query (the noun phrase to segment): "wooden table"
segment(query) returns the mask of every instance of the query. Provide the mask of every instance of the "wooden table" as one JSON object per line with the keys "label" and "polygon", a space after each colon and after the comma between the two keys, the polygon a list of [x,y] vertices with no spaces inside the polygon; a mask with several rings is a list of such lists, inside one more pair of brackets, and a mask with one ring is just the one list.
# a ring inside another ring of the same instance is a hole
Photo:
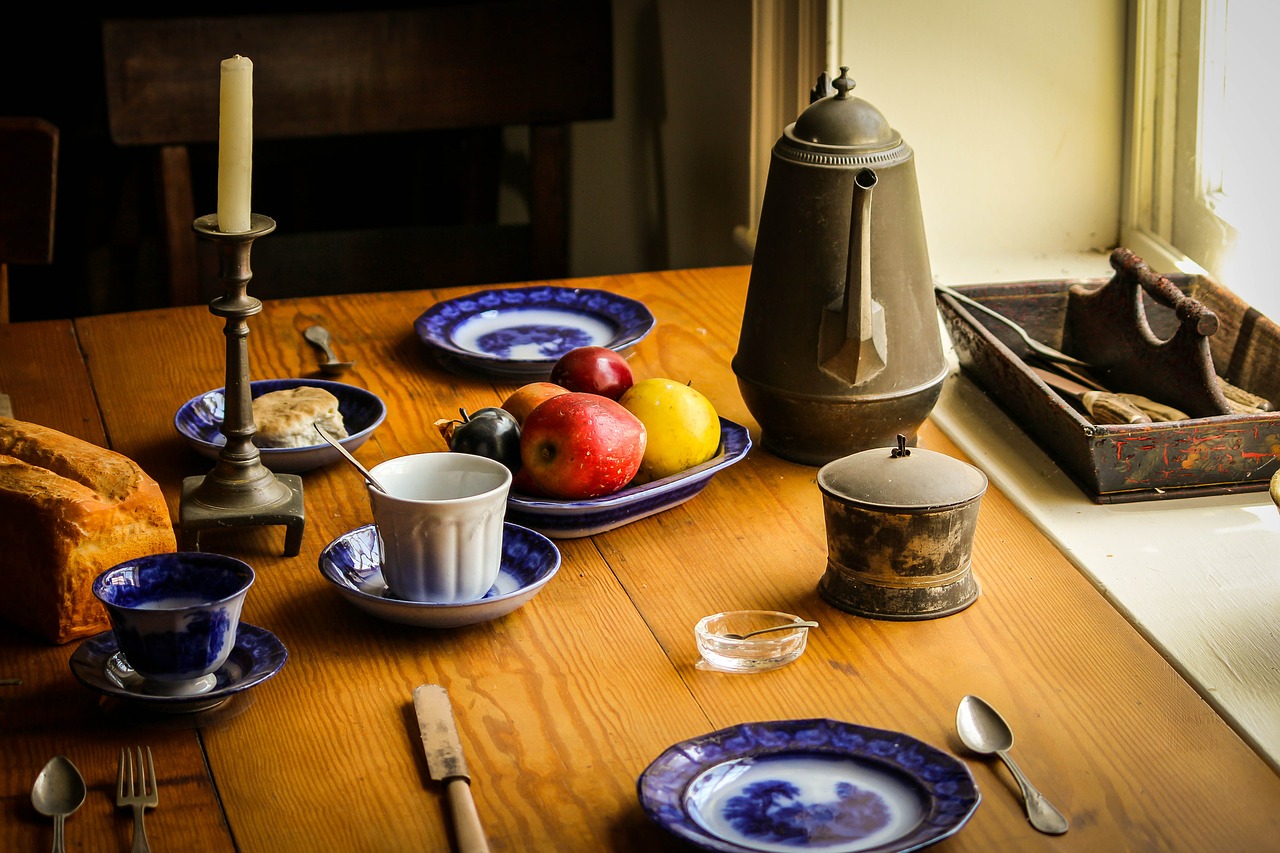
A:
{"label": "wooden table", "polygon": [[[456,630],[429,630],[380,622],[339,598],[317,572],[317,554],[333,538],[372,519],[360,479],[344,464],[304,474],[307,519],[302,554],[283,558],[283,528],[244,529],[202,538],[203,546],[248,560],[259,573],[243,618],[276,633],[291,653],[281,673],[207,718],[132,719],[75,681],[66,663],[76,645],[56,647],[0,626],[0,677],[21,680],[0,688],[0,850],[37,850],[49,846],[52,825],[29,805],[29,788],[52,755],[67,754],[86,775],[90,796],[66,824],[70,850],[127,850],[130,814],[112,805],[116,762],[121,747],[144,743],[154,749],[161,805],[146,817],[155,850],[333,851],[446,850],[453,841],[439,784],[429,779],[411,708],[413,687],[443,683],[453,697],[479,812],[494,850],[590,851],[680,849],[637,804],[636,781],[649,762],[674,742],[749,720],[825,717],[904,732],[968,760],[984,797],[973,818],[939,850],[1264,850],[1280,845],[1280,779],[998,489],[983,499],[973,560],[983,595],[957,616],[921,622],[869,621],[826,606],[815,590],[827,555],[816,469],[782,461],[757,446],[691,501],[653,517],[589,538],[560,541],[564,567],[536,599],[501,620]],[[164,486],[175,518],[180,481],[211,466],[179,440],[171,417],[184,400],[223,383],[222,322],[197,307],[0,326],[0,389],[13,397],[15,414],[112,447],[136,460]],[[429,304],[457,293],[416,292],[277,301],[250,322],[251,373],[258,378],[314,375],[315,357],[300,331],[316,321],[333,329],[340,356],[358,361],[348,380],[380,394],[389,418],[357,455],[367,466],[400,454],[444,449],[435,419],[500,401],[516,384],[460,376],[439,367],[413,333],[413,321]],[[749,271],[738,267],[579,280],[645,301],[659,322],[632,357],[636,375],[690,379],[730,418],[758,433],[730,371]],[[774,672],[738,676],[698,669],[692,626],[705,614],[736,608],[774,608],[818,620],[803,658]],[[1004,767],[966,753],[954,733],[955,708],[965,693],[981,694],[1004,713],[1016,732],[1015,758],[1072,822],[1065,837],[1042,836],[1029,827]],[[960,456],[940,431],[926,423],[922,445]]]}

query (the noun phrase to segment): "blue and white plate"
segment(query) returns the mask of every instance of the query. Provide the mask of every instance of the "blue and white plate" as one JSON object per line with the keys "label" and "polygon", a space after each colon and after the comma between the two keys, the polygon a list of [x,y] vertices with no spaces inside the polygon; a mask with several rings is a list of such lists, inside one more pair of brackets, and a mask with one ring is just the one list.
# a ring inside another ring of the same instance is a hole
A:
{"label": "blue and white plate", "polygon": [[642,485],[628,486],[612,494],[598,498],[573,501],[538,498],[512,492],[507,503],[507,519],[557,539],[585,537],[616,528],[674,507],[692,498],[707,486],[714,474],[745,457],[752,445],[748,429],[721,417],[721,443],[719,453],[709,461],[674,475]]}
{"label": "blue and white plate", "polygon": [[[349,452],[353,452],[366,442],[387,415],[386,406],[378,396],[367,390],[345,383],[320,379],[283,378],[250,381],[252,399],[270,392],[302,386],[317,387],[328,391],[336,397],[348,436],[338,442]],[[197,396],[181,406],[175,416],[175,427],[191,447],[207,458],[217,459],[226,440],[221,431],[225,406],[224,390],[220,388]],[[342,458],[339,452],[317,435],[316,445],[294,448],[259,448],[262,465],[277,473],[302,473],[329,464]]]}
{"label": "blue and white plate", "polygon": [[902,853],[919,849],[957,832],[976,810],[981,796],[967,766],[956,757],[905,734],[826,719],[804,719],[743,724],[697,737],[668,748],[639,776],[638,797],[647,814],[668,831],[702,849],[732,853],[819,851],[826,853]]}
{"label": "blue and white plate", "polygon": [[535,596],[558,571],[562,560],[559,550],[549,539],[534,531],[508,522],[504,524],[502,564],[495,584],[483,598],[473,602],[437,603],[409,601],[396,597],[388,588],[383,578],[381,544],[374,525],[365,525],[340,536],[325,547],[318,558],[321,575],[345,598],[358,608],[374,616],[388,621],[428,628],[453,628],[487,621],[507,615]]}
{"label": "blue and white plate", "polygon": [[112,630],[85,639],[72,654],[69,664],[73,675],[86,686],[105,695],[154,710],[169,713],[191,713],[208,710],[222,704],[239,692],[244,691],[274,676],[284,665],[288,657],[287,649],[273,633],[242,621],[238,627],[235,646],[225,664],[214,673],[216,680],[211,689],[194,696],[178,696],[149,692],[146,680],[131,668],[121,652]]}
{"label": "blue and white plate", "polygon": [[640,302],[602,290],[543,285],[477,292],[438,303],[423,313],[414,323],[418,336],[446,364],[514,380],[533,381],[547,378],[556,361],[569,350],[583,346],[601,346],[621,352],[643,339],[655,325],[654,315]]}

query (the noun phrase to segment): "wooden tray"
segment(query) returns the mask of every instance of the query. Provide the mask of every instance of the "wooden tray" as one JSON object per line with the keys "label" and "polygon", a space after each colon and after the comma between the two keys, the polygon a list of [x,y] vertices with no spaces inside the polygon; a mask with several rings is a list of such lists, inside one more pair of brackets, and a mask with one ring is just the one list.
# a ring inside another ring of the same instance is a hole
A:
{"label": "wooden tray", "polygon": [[[1280,453],[1280,413],[1228,414],[1132,425],[1095,424],[1033,373],[1026,360],[1036,361],[1028,345],[1011,328],[939,290],[938,305],[964,371],[1066,471],[1090,498],[1099,504],[1266,490]],[[1177,274],[1160,277],[1217,317],[1216,328],[1206,339],[1212,367],[1221,378],[1268,401],[1280,402],[1280,327],[1208,277]],[[1020,324],[1035,340],[1088,361],[1087,354],[1072,351],[1067,319],[1071,291],[1091,294],[1122,277],[1118,254],[1112,254],[1117,276],[1110,279],[1075,279],[964,286],[952,288]],[[1186,310],[1175,311],[1135,287],[1135,299],[1142,302],[1137,314],[1149,328],[1135,334],[1163,348],[1189,322]],[[1176,376],[1190,372],[1183,363],[1168,371]]]}

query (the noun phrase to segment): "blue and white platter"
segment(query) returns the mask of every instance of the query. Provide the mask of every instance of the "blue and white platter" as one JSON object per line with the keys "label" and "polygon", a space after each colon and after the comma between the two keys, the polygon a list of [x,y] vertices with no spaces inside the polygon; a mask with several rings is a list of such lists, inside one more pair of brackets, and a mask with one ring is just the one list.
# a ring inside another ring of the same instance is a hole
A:
{"label": "blue and white platter", "polygon": [[538,498],[512,491],[507,502],[507,519],[557,539],[585,537],[616,528],[674,507],[692,498],[704,489],[716,473],[745,457],[752,445],[748,429],[721,417],[721,443],[718,455],[706,462],[671,476],[642,485],[629,486],[604,497],[573,501]]}
{"label": "blue and white platter", "polygon": [[226,663],[214,673],[216,680],[209,690],[196,695],[168,695],[149,691],[145,679],[132,669],[120,651],[113,632],[107,631],[85,639],[72,654],[69,664],[73,675],[85,686],[107,696],[151,710],[169,713],[193,713],[214,708],[236,695],[274,676],[287,663],[288,651],[273,633],[242,621],[238,627],[235,645]]}
{"label": "blue and white platter", "polygon": [[578,346],[600,346],[622,352],[643,339],[657,323],[652,313],[641,302],[602,290],[547,285],[481,291],[435,304],[416,319],[414,328],[420,338],[444,365],[520,381],[546,380],[559,357]]}
{"label": "blue and white platter", "polygon": [[319,571],[342,597],[358,608],[378,618],[393,622],[428,628],[454,628],[496,619],[509,614],[534,597],[557,573],[561,564],[560,550],[546,536],[508,521],[504,526],[502,562],[496,582],[484,597],[476,601],[459,603],[435,603],[410,601],[398,598],[388,589],[382,574],[382,550],[376,527],[371,524],[354,529],[332,541],[322,551],[319,558]]}
{"label": "blue and white platter", "polygon": [[[250,381],[251,400],[273,391],[304,386],[317,387],[328,391],[336,397],[348,436],[338,442],[349,452],[353,452],[365,443],[386,418],[387,408],[379,396],[363,388],[336,381],[305,378],[280,378]],[[225,407],[224,389],[220,388],[202,394],[184,403],[176,413],[174,421],[177,430],[192,448],[202,455],[215,460],[227,441],[221,431]],[[275,473],[303,473],[342,459],[340,453],[317,435],[315,445],[294,448],[264,447],[259,449],[262,464]]]}
{"label": "blue and white platter", "polygon": [[795,853],[802,850],[829,853],[902,853],[919,849],[956,833],[975,812],[981,797],[968,767],[955,756],[901,733],[827,719],[810,719],[748,723],[717,731],[671,746],[649,765],[638,780],[638,795],[645,812],[666,830],[701,849],[726,853]]}

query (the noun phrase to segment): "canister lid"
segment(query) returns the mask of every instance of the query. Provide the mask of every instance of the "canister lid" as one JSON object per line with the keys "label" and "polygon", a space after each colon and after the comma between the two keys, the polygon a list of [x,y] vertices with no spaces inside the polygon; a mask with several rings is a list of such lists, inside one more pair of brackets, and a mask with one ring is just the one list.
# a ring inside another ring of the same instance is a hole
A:
{"label": "canister lid", "polygon": [[907,448],[905,436],[899,435],[897,446],[871,449],[837,459],[823,466],[818,473],[818,484],[823,493],[839,501],[888,510],[919,510],[950,507],[970,502],[984,494],[988,484],[987,476],[973,465],[941,453],[922,448]]}

